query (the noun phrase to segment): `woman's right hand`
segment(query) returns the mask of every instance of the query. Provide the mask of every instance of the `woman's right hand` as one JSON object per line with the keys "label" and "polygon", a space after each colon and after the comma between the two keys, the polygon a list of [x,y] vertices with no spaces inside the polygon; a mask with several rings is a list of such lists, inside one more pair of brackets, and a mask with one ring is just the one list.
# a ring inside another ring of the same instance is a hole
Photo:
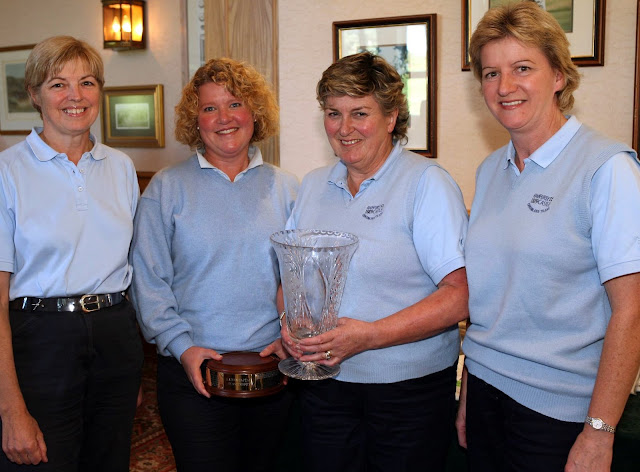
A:
{"label": "woman's right hand", "polygon": [[180,358],[180,361],[190,381],[198,393],[210,399],[210,395],[205,388],[201,368],[203,362],[208,359],[222,360],[222,355],[211,349],[195,346],[193,346],[184,351]]}
{"label": "woman's right hand", "polygon": [[43,435],[36,420],[25,410],[24,412],[15,412],[11,414],[4,415],[2,419],[2,447],[4,452],[9,460],[17,464],[31,464],[36,465],[42,462],[48,462],[47,453],[47,449]]}
{"label": "woman's right hand", "polygon": [[295,343],[289,334],[285,317],[281,321],[281,332],[280,330],[281,337],[281,341],[282,345],[289,355],[293,357],[298,360],[303,354],[298,345],[296,342]]}

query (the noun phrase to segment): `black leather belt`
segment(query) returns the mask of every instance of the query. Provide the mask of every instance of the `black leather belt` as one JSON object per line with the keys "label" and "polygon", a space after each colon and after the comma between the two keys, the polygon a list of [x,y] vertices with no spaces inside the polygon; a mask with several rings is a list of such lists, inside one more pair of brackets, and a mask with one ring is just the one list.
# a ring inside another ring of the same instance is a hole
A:
{"label": "black leather belt", "polygon": [[85,313],[91,312],[116,305],[120,303],[124,300],[124,292],[118,292],[109,294],[89,294],[77,297],[48,298],[28,297],[21,297],[9,302],[9,308],[14,310],[31,311],[62,312],[77,312],[81,311]]}

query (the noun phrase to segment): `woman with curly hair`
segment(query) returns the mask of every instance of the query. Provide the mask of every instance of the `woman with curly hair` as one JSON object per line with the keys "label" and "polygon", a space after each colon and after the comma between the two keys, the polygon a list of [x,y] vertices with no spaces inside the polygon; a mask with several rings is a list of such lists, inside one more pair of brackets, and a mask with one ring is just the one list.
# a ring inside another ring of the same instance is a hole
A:
{"label": "woman with curly hair", "polygon": [[132,260],[135,270],[132,294],[139,311],[139,321],[145,338],[156,345],[159,354],[158,373],[158,398],[161,417],[173,449],[179,471],[234,470],[247,446],[258,459],[250,470],[273,470],[273,460],[291,401],[287,391],[261,398],[235,398],[211,397],[203,383],[202,365],[208,359],[222,360],[223,354],[232,351],[258,351],[263,357],[274,353],[281,357],[285,356],[279,337],[279,313],[283,307],[278,292],[280,281],[277,259],[270,246],[269,235],[284,228],[299,186],[296,178],[263,161],[260,150],[252,144],[274,134],[278,128],[278,109],[274,95],[263,77],[252,66],[230,59],[212,59],[199,69],[184,90],[176,111],[176,138],[196,151],[188,160],[157,173],[142,196],[135,222]]}

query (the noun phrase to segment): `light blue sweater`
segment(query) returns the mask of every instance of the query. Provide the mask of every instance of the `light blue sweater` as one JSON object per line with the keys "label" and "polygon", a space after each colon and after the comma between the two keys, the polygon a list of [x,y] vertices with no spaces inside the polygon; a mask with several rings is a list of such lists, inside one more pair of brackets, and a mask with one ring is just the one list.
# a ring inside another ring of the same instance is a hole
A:
{"label": "light blue sweater", "polygon": [[[471,322],[463,346],[469,372],[499,389],[519,403],[544,415],[564,421],[583,422],[586,416],[596,376],[605,333],[611,314],[611,307],[601,280],[592,244],[592,224],[590,214],[590,194],[593,175],[614,154],[627,151],[634,159],[635,153],[625,145],[611,140],[582,125],[572,138],[563,138],[562,134],[575,125],[571,121],[555,135],[550,147],[541,148],[541,153],[556,147],[560,152],[547,166],[530,161],[518,177],[507,163],[509,147],[505,146],[488,157],[479,168],[465,252],[470,293],[470,310]],[[640,269],[640,262],[637,258],[627,269],[632,273]]]}
{"label": "light blue sweater", "polygon": [[[375,322],[419,301],[433,293],[444,276],[464,265],[463,244],[467,228],[467,214],[459,188],[450,176],[434,162],[405,150],[397,144],[386,161],[373,177],[363,182],[357,195],[353,198],[348,190],[346,168],[343,163],[315,170],[305,177],[288,226],[293,228],[333,230],[351,232],[359,237],[359,245],[350,263],[339,316]],[[457,325],[448,330],[425,340],[360,353],[342,362],[338,380],[361,383],[390,383],[424,376],[450,367],[459,355],[459,339]]]}
{"label": "light blue sweater", "polygon": [[253,147],[252,165],[232,183],[215,168],[201,168],[195,155],[184,162],[156,174],[143,194],[136,214],[131,259],[134,269],[132,293],[142,331],[147,340],[156,344],[160,354],[178,359],[186,349],[195,345],[210,348],[222,353],[235,350],[260,351],[280,335],[275,294],[280,282],[277,259],[270,245],[269,235],[283,229],[294,202],[298,185],[295,177],[261,161],[259,150]]}

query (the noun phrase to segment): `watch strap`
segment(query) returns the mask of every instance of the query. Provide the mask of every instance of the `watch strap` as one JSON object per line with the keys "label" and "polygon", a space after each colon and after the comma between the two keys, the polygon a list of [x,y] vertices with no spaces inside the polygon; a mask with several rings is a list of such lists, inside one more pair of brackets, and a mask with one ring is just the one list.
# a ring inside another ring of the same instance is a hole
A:
{"label": "watch strap", "polygon": [[611,433],[615,433],[616,429],[615,427],[610,425],[606,423],[600,418],[587,416],[585,422],[585,423],[589,425],[595,429]]}

